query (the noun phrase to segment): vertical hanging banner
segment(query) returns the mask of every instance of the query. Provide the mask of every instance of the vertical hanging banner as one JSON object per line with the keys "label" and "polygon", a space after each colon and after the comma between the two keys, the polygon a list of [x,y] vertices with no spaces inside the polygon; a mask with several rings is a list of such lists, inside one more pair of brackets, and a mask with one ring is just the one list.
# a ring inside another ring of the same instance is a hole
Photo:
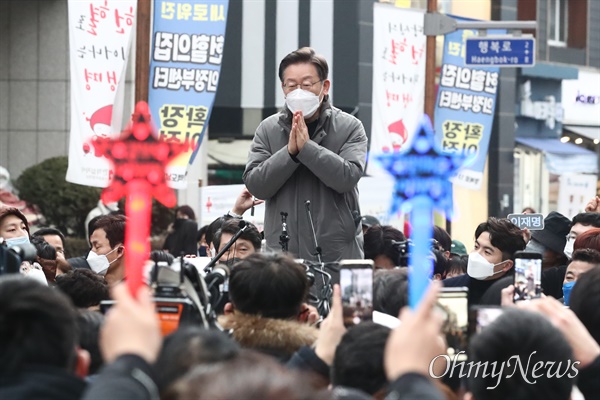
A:
{"label": "vertical hanging banner", "polygon": [[169,142],[183,143],[188,146],[188,151],[180,155],[168,166],[166,178],[170,186],[177,189],[185,189],[187,184],[186,177],[188,165],[192,163],[204,137],[217,90],[223,55],[228,4],[228,0],[155,0],[151,54],[149,92],[149,103],[151,114],[158,129],[159,139]]}
{"label": "vertical hanging banner", "polygon": [[[374,155],[392,151],[398,151],[407,147],[418,127],[424,106],[425,64],[426,37],[423,32],[424,11],[400,8],[380,3],[374,3],[374,11],[372,117],[370,153]],[[367,173],[371,175],[385,175],[378,163],[369,162]]]}
{"label": "vertical hanging banner", "polygon": [[131,40],[131,35],[136,15],[136,0],[69,0],[68,9],[71,100],[71,123],[68,167],[66,180],[73,183],[97,187],[107,187],[111,173],[108,160],[94,149],[91,142],[95,138],[104,138],[117,137],[121,130],[123,109],[125,76]]}
{"label": "vertical hanging banner", "polygon": [[[434,117],[435,123],[436,143],[443,152],[465,156],[469,161],[451,182],[473,190],[480,190],[491,134],[498,87],[499,67],[465,67],[466,38],[478,34],[474,30],[458,30],[445,36],[442,66]],[[486,51],[493,55],[496,49],[502,49],[502,40]],[[502,30],[489,30],[489,35],[506,33]],[[459,21],[464,19],[454,17]]]}

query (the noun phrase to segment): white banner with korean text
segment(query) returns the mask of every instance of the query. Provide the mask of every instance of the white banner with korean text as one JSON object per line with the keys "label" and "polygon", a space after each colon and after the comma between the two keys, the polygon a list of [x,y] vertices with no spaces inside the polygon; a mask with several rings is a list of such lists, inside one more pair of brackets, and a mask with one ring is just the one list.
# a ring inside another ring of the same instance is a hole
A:
{"label": "white banner with korean text", "polygon": [[[372,115],[370,154],[374,155],[389,151],[402,151],[411,141],[424,110],[425,65],[426,37],[423,32],[424,11],[400,8],[380,3],[374,3],[374,12]],[[369,162],[367,174],[377,176],[385,173],[375,162]]]}
{"label": "white banner with korean text", "polygon": [[66,180],[73,183],[97,187],[107,187],[111,175],[109,161],[95,152],[91,141],[94,136],[118,137],[122,129],[125,76],[133,28],[136,15],[136,0],[69,0],[68,6],[71,88],[71,121],[68,168]]}
{"label": "white banner with korean text", "polygon": [[[378,177],[362,177],[358,184],[361,215],[370,215],[376,217],[384,225],[391,225],[402,230],[404,225],[404,219],[400,213],[393,215],[389,214],[392,198],[391,194],[394,186],[394,180],[390,175]],[[237,198],[244,189],[244,185],[223,185],[205,186],[199,189],[201,193],[200,198],[200,203],[197,207],[201,216],[199,222],[200,226],[208,225],[217,218],[222,216],[231,210]],[[251,222],[256,225],[259,231],[263,230],[264,223],[265,205],[261,204],[255,207],[254,216],[250,210],[246,211],[243,216],[245,220]]]}

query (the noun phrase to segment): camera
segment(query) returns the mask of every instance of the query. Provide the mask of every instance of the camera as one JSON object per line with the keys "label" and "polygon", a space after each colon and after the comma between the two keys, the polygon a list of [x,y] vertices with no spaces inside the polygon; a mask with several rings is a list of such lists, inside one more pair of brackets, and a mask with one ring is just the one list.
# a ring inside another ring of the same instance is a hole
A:
{"label": "camera", "polygon": [[22,262],[26,261],[31,262],[35,261],[37,253],[36,247],[29,243],[11,247],[9,248],[3,238],[0,238],[0,275],[11,273],[19,273]]}

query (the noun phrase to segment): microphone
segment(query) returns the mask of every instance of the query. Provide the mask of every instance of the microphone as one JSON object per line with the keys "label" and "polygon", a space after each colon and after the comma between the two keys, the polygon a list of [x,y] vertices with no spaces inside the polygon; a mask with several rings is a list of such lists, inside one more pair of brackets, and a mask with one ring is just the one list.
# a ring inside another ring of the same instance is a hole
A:
{"label": "microphone", "polygon": [[315,249],[316,251],[314,255],[316,255],[319,263],[322,263],[321,250],[321,249],[318,244],[315,230],[313,222],[310,208],[310,204],[311,204],[310,200],[306,200],[305,202],[305,206],[307,214],[307,215],[311,229],[312,235],[314,241]]}
{"label": "microphone", "polygon": [[212,271],[213,267],[225,252],[227,252],[250,225],[247,224],[245,220],[240,220],[238,226],[240,229],[231,239],[204,268],[204,272]]}
{"label": "microphone", "polygon": [[288,251],[288,243],[290,239],[287,229],[287,219],[288,213],[286,212],[282,212],[280,213],[282,220],[282,233],[280,236],[280,240],[279,244],[280,244],[282,248],[282,252],[287,253]]}

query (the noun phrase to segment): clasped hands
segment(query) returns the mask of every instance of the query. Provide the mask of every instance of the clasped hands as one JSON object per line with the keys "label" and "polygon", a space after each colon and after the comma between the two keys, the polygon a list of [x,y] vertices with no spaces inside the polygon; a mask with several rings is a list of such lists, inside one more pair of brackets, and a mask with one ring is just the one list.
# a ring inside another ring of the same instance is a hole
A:
{"label": "clasped hands", "polygon": [[301,111],[294,112],[292,119],[292,125],[289,137],[288,147],[288,151],[292,156],[296,156],[302,149],[306,142],[310,139],[307,127]]}

